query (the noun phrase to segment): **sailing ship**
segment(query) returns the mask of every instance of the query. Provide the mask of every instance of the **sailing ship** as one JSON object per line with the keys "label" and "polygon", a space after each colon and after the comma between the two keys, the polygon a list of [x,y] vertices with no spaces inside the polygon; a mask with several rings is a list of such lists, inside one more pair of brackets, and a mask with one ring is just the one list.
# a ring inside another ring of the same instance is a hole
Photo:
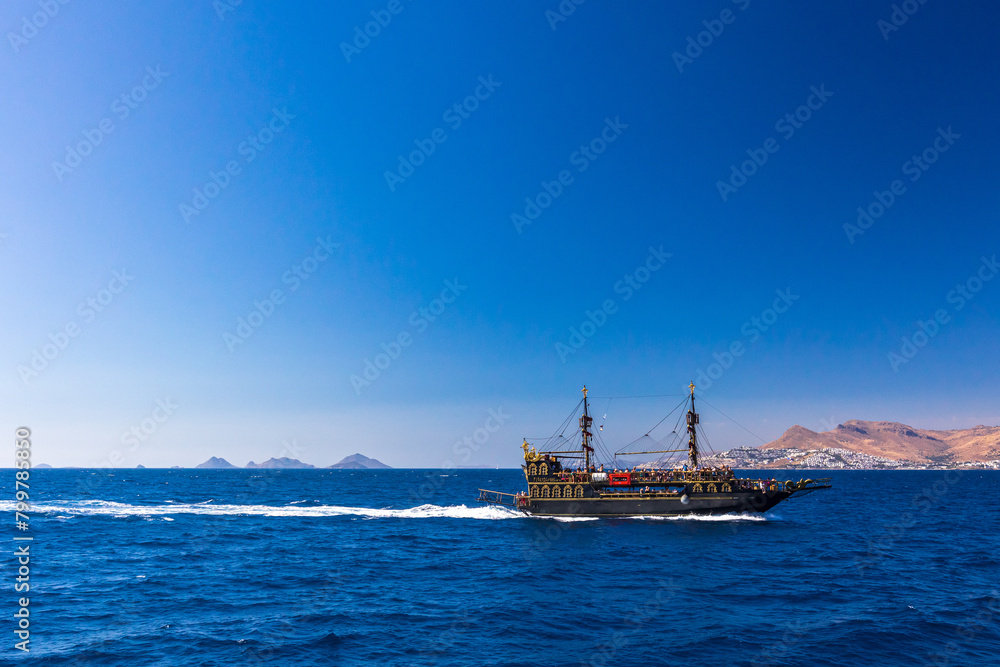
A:
{"label": "sailing ship", "polygon": [[[829,478],[779,481],[768,479],[739,478],[728,466],[700,466],[699,455],[700,418],[695,406],[695,385],[690,383],[690,396],[685,396],[687,441],[685,448],[617,451],[606,470],[604,464],[596,462],[593,433],[586,386],[583,392],[579,447],[571,449],[551,447],[540,452],[525,439],[522,445],[524,460],[522,467],[528,487],[528,492],[510,493],[481,489],[478,501],[513,508],[533,516],[584,517],[668,516],[691,514],[723,514],[767,511],[786,499],[830,488]],[[674,453],[687,452],[686,464],[669,466],[660,463],[633,467],[617,466],[618,457]],[[680,436],[667,446],[679,445]]]}

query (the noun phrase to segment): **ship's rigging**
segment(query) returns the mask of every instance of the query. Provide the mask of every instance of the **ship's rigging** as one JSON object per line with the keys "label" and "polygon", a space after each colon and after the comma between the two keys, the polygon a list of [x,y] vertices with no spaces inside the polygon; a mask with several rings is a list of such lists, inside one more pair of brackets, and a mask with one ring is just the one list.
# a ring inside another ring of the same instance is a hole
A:
{"label": "ship's rigging", "polygon": [[[538,443],[537,453],[561,459],[575,460],[577,467],[603,466],[613,469],[631,467],[638,465],[660,467],[680,466],[685,464],[692,469],[697,468],[702,457],[716,454],[700,423],[700,417],[695,408],[694,384],[690,384],[690,394],[675,394],[632,396],[608,396],[595,398],[607,399],[600,427],[594,431],[586,387],[583,391],[584,395],[552,435],[546,438],[525,438]],[[620,446],[612,445],[605,429],[614,400],[678,398],[683,399],[639,437]],[[720,411],[720,415],[740,425]],[[673,424],[668,434],[665,424]],[[578,427],[570,430],[575,421]]]}

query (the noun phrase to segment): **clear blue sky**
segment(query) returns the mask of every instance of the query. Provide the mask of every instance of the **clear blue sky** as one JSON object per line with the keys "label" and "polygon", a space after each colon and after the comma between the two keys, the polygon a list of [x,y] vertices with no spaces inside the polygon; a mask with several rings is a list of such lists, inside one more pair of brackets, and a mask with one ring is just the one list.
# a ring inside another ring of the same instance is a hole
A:
{"label": "clear blue sky", "polygon": [[[696,3],[586,2],[557,19],[558,2],[277,2],[69,3],[49,17],[37,2],[8,2],[3,20],[0,158],[3,428],[32,427],[36,463],[101,465],[118,450],[122,466],[192,465],[216,454],[237,464],[291,454],[321,466],[359,450],[395,466],[517,465],[521,437],[551,434],[587,385],[599,396],[680,393],[700,372],[715,374],[704,398],[768,441],[796,422],[819,431],[851,418],[901,421],[929,429],[1000,423],[997,332],[1000,282],[981,261],[998,255],[998,5],[928,1],[903,21],[888,1],[780,5],[748,0]],[[715,449],[760,442],[707,412],[706,422]],[[486,426],[497,408],[504,422],[479,448],[456,459],[454,443]],[[903,345],[939,310],[942,322],[920,348]],[[615,423],[622,443],[641,434],[646,415]],[[879,213],[876,191],[887,206],[881,216],[852,231],[860,207]],[[610,299],[602,326],[571,335]],[[735,343],[740,353],[725,370],[709,366]],[[236,344],[239,317],[260,324]],[[379,355],[403,334],[396,359]],[[650,416],[676,401],[647,406]]]}

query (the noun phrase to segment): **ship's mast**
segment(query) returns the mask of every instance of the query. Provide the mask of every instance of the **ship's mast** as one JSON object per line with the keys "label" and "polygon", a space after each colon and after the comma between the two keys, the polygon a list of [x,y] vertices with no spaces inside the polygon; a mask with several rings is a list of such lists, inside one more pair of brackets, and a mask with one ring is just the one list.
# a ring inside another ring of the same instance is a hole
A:
{"label": "ship's mast", "polygon": [[585,459],[585,470],[590,470],[590,455],[593,450],[590,444],[590,440],[592,435],[589,429],[593,421],[589,414],[587,396],[587,389],[585,385],[582,391],[584,395],[583,404],[583,415],[580,419],[579,422],[582,433],[582,447]]}
{"label": "ship's mast", "polygon": [[695,409],[695,403],[694,392],[695,386],[692,381],[689,386],[690,392],[691,407],[687,413],[687,428],[689,435],[689,464],[692,470],[696,470],[698,466],[698,452],[696,430],[696,426],[699,422],[699,416]]}

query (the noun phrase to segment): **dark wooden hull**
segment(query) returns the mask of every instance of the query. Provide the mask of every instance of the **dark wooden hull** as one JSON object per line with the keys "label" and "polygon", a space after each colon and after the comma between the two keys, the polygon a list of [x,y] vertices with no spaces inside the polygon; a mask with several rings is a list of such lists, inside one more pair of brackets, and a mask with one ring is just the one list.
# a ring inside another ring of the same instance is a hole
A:
{"label": "dark wooden hull", "polygon": [[519,508],[526,513],[535,516],[574,517],[678,516],[692,514],[711,515],[752,512],[765,512],[793,494],[787,491],[772,491],[764,492],[755,490],[715,494],[696,494],[686,497],[686,503],[678,496],[639,498],[632,497],[624,498],[603,497],[583,498],[524,498]]}

